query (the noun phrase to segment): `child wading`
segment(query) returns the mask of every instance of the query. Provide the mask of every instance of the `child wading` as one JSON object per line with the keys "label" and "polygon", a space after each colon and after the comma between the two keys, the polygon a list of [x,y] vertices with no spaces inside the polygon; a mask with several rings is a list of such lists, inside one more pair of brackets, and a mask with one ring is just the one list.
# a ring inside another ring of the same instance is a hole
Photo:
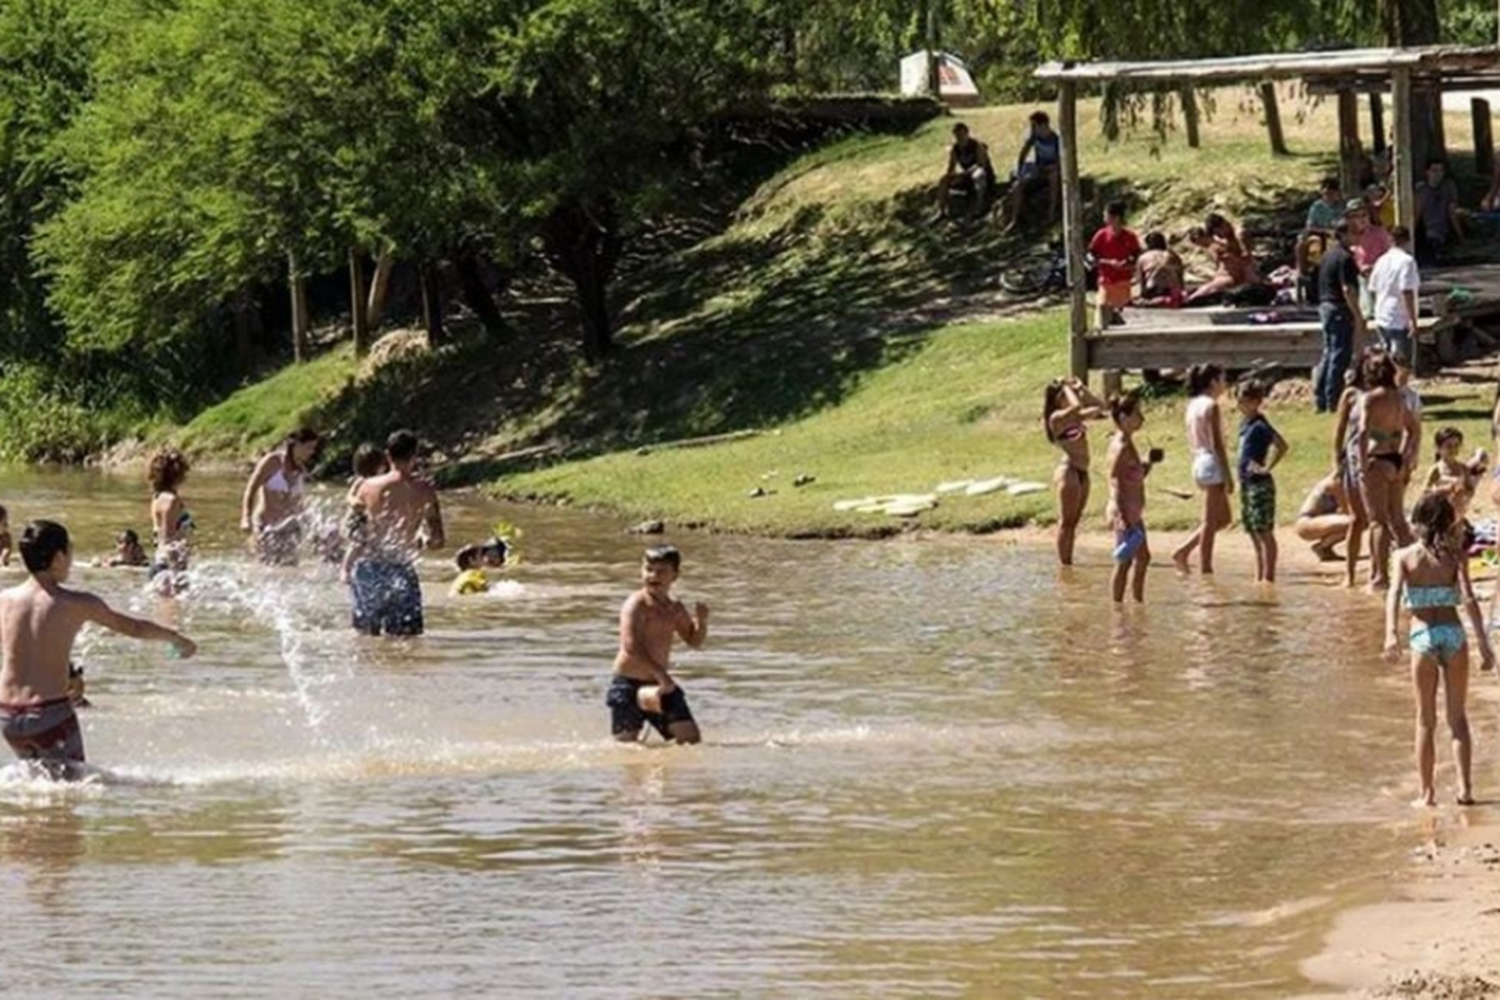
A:
{"label": "child wading", "polygon": [[1237,399],[1243,417],[1239,434],[1239,472],[1241,483],[1241,519],[1244,530],[1250,535],[1255,550],[1257,582],[1275,582],[1278,548],[1275,536],[1276,516],[1276,488],[1272,470],[1288,451],[1288,444],[1261,411],[1268,391],[1266,385],[1258,379],[1250,379],[1240,387]]}
{"label": "child wading", "polygon": [[0,667],[0,732],[18,758],[40,761],[61,777],[73,776],[70,766],[85,762],[82,736],[70,694],[81,694],[81,686],[70,684],[70,662],[75,636],[85,624],[92,623],[133,638],[171,643],[183,658],[193,656],[197,646],[182,634],[149,621],[116,612],[95,594],[64,588],[73,563],[69,534],[62,525],[48,521],[33,521],[25,527],[18,548],[30,577],[24,583],[0,592],[0,644],[3,648],[3,663]]}
{"label": "child wading", "polygon": [[1446,494],[1428,493],[1418,502],[1412,517],[1417,542],[1395,553],[1387,598],[1385,652],[1392,661],[1399,655],[1398,626],[1403,595],[1411,616],[1409,639],[1416,708],[1416,754],[1420,785],[1419,806],[1436,805],[1434,770],[1437,690],[1440,678],[1444,687],[1446,714],[1458,773],[1457,803],[1472,805],[1471,763],[1472,744],[1465,706],[1469,675],[1468,641],[1457,607],[1463,605],[1476,635],[1483,670],[1493,670],[1494,657],[1469,576],[1467,558],[1457,537],[1455,512]]}
{"label": "child wading", "polygon": [[1143,602],[1145,581],[1151,558],[1144,519],[1145,481],[1154,462],[1160,460],[1159,453],[1152,452],[1150,462],[1142,462],[1133,437],[1144,424],[1138,396],[1133,392],[1111,399],[1111,415],[1118,430],[1111,440],[1108,455],[1110,491],[1108,516],[1115,535],[1114,568],[1111,584],[1113,600],[1117,603],[1123,602],[1128,581],[1134,601]]}
{"label": "child wading", "polygon": [[702,648],[707,636],[709,607],[698,602],[692,615],[670,592],[680,573],[680,553],[671,545],[647,549],[642,566],[642,587],[625,601],[620,616],[620,648],[615,661],[614,674],[606,699],[612,718],[612,731],[616,740],[629,743],[638,740],[645,724],[649,722],[665,739],[685,744],[697,743],[702,739],[682,689],[677,686],[669,671],[673,637],[679,637],[692,649]]}
{"label": "child wading", "polygon": [[1224,390],[1224,372],[1218,364],[1194,365],[1189,371],[1188,387],[1191,398],[1185,412],[1187,440],[1192,452],[1192,474],[1195,483],[1203,493],[1202,523],[1173,554],[1173,560],[1180,573],[1189,573],[1192,553],[1197,548],[1200,553],[1202,573],[1213,573],[1213,555],[1217,533],[1230,525],[1232,518],[1228,498],[1235,486],[1229,470],[1221,414],[1218,401]]}

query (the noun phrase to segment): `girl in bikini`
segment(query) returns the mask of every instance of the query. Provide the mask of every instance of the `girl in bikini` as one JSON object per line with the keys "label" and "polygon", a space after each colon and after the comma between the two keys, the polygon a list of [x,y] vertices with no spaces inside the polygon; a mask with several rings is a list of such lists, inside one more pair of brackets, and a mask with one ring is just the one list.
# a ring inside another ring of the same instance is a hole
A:
{"label": "girl in bikini", "polygon": [[[1114,567],[1111,583],[1113,600],[1116,604],[1123,603],[1128,581],[1133,599],[1138,603],[1143,601],[1145,580],[1151,558],[1144,521],[1145,481],[1151,470],[1151,463],[1142,461],[1133,438],[1144,424],[1138,396],[1133,392],[1111,399],[1110,411],[1118,432],[1111,438],[1108,456],[1110,475],[1110,495],[1107,514],[1115,534]],[[1161,457],[1153,452],[1152,459]]]}
{"label": "girl in bikini", "polygon": [[179,491],[189,471],[189,465],[184,455],[174,447],[157,453],[148,464],[148,477],[154,492],[150,507],[150,516],[156,547],[149,569],[149,574],[158,592],[164,596],[172,596],[186,588],[185,577],[194,522]]}
{"label": "girl in bikini", "polygon": [[1195,483],[1203,493],[1203,513],[1200,525],[1173,554],[1173,561],[1180,573],[1190,573],[1190,560],[1194,550],[1199,549],[1201,570],[1205,574],[1213,574],[1213,557],[1217,533],[1231,524],[1229,498],[1235,488],[1227,457],[1219,399],[1225,388],[1224,370],[1217,364],[1194,365],[1188,372],[1188,389],[1191,397],[1185,412],[1187,439],[1192,455],[1192,472]]}
{"label": "girl in bikini", "polygon": [[320,442],[317,432],[304,428],[287,435],[279,449],[264,456],[256,465],[245,488],[242,500],[241,530],[250,532],[253,549],[260,561],[269,565],[295,565],[302,532],[304,477]]}
{"label": "girl in bikini", "polygon": [[1056,543],[1057,556],[1062,566],[1072,566],[1077,529],[1087,505],[1090,491],[1090,454],[1085,421],[1104,417],[1108,411],[1081,380],[1072,378],[1050,382],[1044,394],[1044,428],[1048,439],[1063,452],[1053,480],[1058,499],[1059,521]]}
{"label": "girl in bikini", "polygon": [[1387,587],[1393,537],[1404,524],[1403,498],[1405,465],[1418,432],[1414,415],[1406,404],[1396,384],[1396,368],[1389,356],[1381,351],[1369,355],[1364,362],[1366,390],[1362,400],[1362,427],[1357,439],[1358,467],[1362,471],[1364,504],[1371,526],[1371,556],[1370,589],[1376,591]]}
{"label": "girl in bikini", "polygon": [[1465,707],[1469,669],[1468,640],[1457,609],[1462,604],[1476,633],[1482,671],[1492,670],[1495,660],[1469,576],[1467,560],[1458,543],[1455,512],[1446,494],[1428,493],[1417,503],[1412,519],[1418,541],[1396,553],[1387,601],[1385,651],[1388,659],[1395,661],[1399,655],[1398,627],[1403,595],[1411,616],[1409,639],[1416,708],[1416,754],[1421,793],[1413,805],[1430,806],[1437,804],[1434,783],[1436,710],[1436,693],[1441,678],[1444,688],[1446,712],[1459,779],[1458,805],[1473,805],[1471,777],[1472,742]]}

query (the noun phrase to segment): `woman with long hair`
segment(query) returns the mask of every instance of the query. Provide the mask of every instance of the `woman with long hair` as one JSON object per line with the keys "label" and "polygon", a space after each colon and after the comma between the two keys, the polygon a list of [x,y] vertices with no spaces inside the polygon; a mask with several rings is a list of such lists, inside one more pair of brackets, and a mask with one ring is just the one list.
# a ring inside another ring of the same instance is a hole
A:
{"label": "woman with long hair", "polygon": [[1359,453],[1359,442],[1363,436],[1364,402],[1366,364],[1371,352],[1367,349],[1346,377],[1346,383],[1337,405],[1333,444],[1333,467],[1343,486],[1350,517],[1345,539],[1346,586],[1353,588],[1364,536],[1370,524],[1364,501],[1364,475]]}
{"label": "woman with long hair", "polygon": [[1227,456],[1219,399],[1225,390],[1225,376],[1222,367],[1216,364],[1192,365],[1188,375],[1189,402],[1185,414],[1187,441],[1191,454],[1193,479],[1203,496],[1201,524],[1173,554],[1173,560],[1179,572],[1190,573],[1190,559],[1195,549],[1199,551],[1201,572],[1213,574],[1213,558],[1217,533],[1230,525],[1232,520],[1229,501],[1234,489],[1233,477]]}
{"label": "woman with long hair", "polygon": [[1466,710],[1469,664],[1468,638],[1457,609],[1462,604],[1475,631],[1483,670],[1493,670],[1494,656],[1468,572],[1468,561],[1460,540],[1455,511],[1446,494],[1428,493],[1418,502],[1412,517],[1416,542],[1396,553],[1386,607],[1385,655],[1394,661],[1399,655],[1398,625],[1403,599],[1411,616],[1409,640],[1416,713],[1415,748],[1420,790],[1415,806],[1436,805],[1435,776],[1436,692],[1441,679],[1458,778],[1457,804],[1473,805],[1471,773],[1472,741]]}
{"label": "woman with long hair", "polygon": [[1090,491],[1090,456],[1086,421],[1103,418],[1109,411],[1081,380],[1070,378],[1050,382],[1044,393],[1043,423],[1047,439],[1059,448],[1061,455],[1053,480],[1058,500],[1059,516],[1056,549],[1060,565],[1072,566],[1078,526],[1086,508]]}
{"label": "woman with long hair", "polygon": [[186,586],[182,573],[186,572],[194,523],[180,490],[191,467],[182,452],[174,448],[167,448],[155,454],[148,465],[148,477],[153,493],[150,509],[150,519],[155,540],[155,551],[150,564],[149,573],[159,592],[165,595],[174,594]]}
{"label": "woman with long hair", "polygon": [[277,449],[263,456],[252,471],[242,498],[241,530],[251,532],[251,542],[256,555],[264,563],[271,565],[292,565],[296,563],[303,527],[302,521],[306,471],[320,443],[318,432],[302,427],[288,435]]}
{"label": "woman with long hair", "polygon": [[1376,590],[1387,587],[1393,538],[1398,537],[1405,524],[1403,502],[1406,467],[1418,433],[1413,412],[1407,405],[1396,383],[1396,365],[1384,352],[1373,352],[1364,360],[1364,380],[1367,386],[1361,402],[1362,424],[1356,443],[1362,479],[1364,504],[1370,523],[1371,547],[1370,588]]}

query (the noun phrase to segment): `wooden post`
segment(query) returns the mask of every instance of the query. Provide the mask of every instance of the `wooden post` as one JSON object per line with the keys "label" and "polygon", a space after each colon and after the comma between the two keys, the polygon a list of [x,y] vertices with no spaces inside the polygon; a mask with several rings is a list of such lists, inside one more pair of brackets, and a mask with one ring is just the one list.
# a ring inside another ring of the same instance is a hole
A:
{"label": "wooden post", "polygon": [[1471,105],[1472,128],[1474,139],[1476,173],[1480,178],[1490,179],[1494,172],[1495,163],[1490,105],[1487,100],[1480,98],[1472,98]]}
{"label": "wooden post", "polygon": [[1339,136],[1340,164],[1339,174],[1342,191],[1351,198],[1360,187],[1357,171],[1357,161],[1359,145],[1359,120],[1356,94],[1351,89],[1343,89],[1338,92],[1337,109]]}
{"label": "wooden post", "polygon": [[309,328],[310,322],[305,277],[300,271],[295,253],[290,251],[288,257],[294,361],[299,363],[307,359],[309,351]]}
{"label": "wooden post", "polygon": [[1190,86],[1184,86],[1179,92],[1185,127],[1186,139],[1188,146],[1195,149],[1200,148],[1200,114],[1195,89]]}
{"label": "wooden post", "polygon": [[368,352],[370,345],[370,326],[368,320],[368,305],[363,258],[361,251],[356,247],[351,247],[348,254],[349,266],[351,305],[351,317],[354,347],[356,357],[364,357]]}
{"label": "wooden post", "polygon": [[442,285],[439,266],[436,262],[424,262],[419,269],[422,309],[424,325],[428,335],[429,347],[436,348],[442,345],[446,339],[444,323],[444,306],[442,296]]}
{"label": "wooden post", "polygon": [[1063,219],[1070,301],[1070,374],[1086,381],[1088,377],[1088,357],[1086,337],[1088,330],[1083,236],[1079,184],[1077,109],[1076,82],[1065,80],[1060,83],[1059,99],[1060,107],[1059,121],[1061,152]]}
{"label": "wooden post", "polygon": [[1259,92],[1265,115],[1272,155],[1288,155],[1279,110],[1278,99],[1274,81],[1266,81],[1260,85]]}
{"label": "wooden post", "polygon": [[368,296],[367,321],[372,330],[378,327],[382,320],[389,287],[389,282],[394,262],[393,250],[389,248],[380,251],[377,257],[375,269]]}
{"label": "wooden post", "polygon": [[1415,202],[1412,140],[1411,77],[1409,68],[1399,67],[1392,71],[1392,98],[1394,182],[1396,199],[1396,223],[1409,228],[1413,227]]}
{"label": "wooden post", "polygon": [[1382,153],[1386,147],[1386,134],[1384,116],[1383,94],[1377,91],[1369,94],[1371,128],[1372,136],[1372,153]]}

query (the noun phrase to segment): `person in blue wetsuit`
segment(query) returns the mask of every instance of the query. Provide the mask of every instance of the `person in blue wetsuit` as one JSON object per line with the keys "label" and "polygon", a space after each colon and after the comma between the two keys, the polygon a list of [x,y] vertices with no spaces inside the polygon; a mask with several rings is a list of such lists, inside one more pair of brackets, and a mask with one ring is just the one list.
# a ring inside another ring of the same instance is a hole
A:
{"label": "person in blue wetsuit", "polygon": [[1417,542],[1395,553],[1387,602],[1385,652],[1393,662],[1399,655],[1398,625],[1403,601],[1411,616],[1409,640],[1416,705],[1416,753],[1421,792],[1413,805],[1432,806],[1437,803],[1434,785],[1436,698],[1440,678],[1443,683],[1447,716],[1459,778],[1458,805],[1473,805],[1471,773],[1472,741],[1465,705],[1469,676],[1468,638],[1457,610],[1463,604],[1475,633],[1483,671],[1494,668],[1494,656],[1469,575],[1467,557],[1458,534],[1456,513],[1447,495],[1430,492],[1419,501],[1411,516]]}

